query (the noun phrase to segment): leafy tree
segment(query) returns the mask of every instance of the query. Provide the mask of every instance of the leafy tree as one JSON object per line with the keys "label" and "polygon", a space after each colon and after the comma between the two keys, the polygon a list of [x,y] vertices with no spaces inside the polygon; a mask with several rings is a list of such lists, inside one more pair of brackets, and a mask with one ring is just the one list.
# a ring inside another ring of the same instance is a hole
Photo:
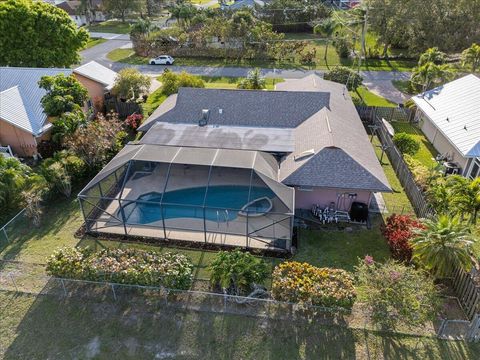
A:
{"label": "leafy tree", "polygon": [[475,224],[480,210],[480,177],[472,180],[458,176],[451,178],[456,180],[452,186],[452,181],[448,182],[450,186],[449,201],[450,207],[455,211],[452,213],[459,214],[462,218],[466,215],[470,215],[470,224]]}
{"label": "leafy tree", "polygon": [[223,251],[219,252],[209,266],[211,273],[210,280],[213,285],[218,285],[225,289],[231,294],[239,295],[248,292],[252,287],[253,283],[262,283],[266,278],[268,273],[266,265],[262,260],[255,257],[249,253],[237,250],[232,252]]}
{"label": "leafy tree", "polygon": [[85,126],[80,127],[70,136],[65,139],[65,147],[71,152],[84,161],[89,170],[94,171],[102,166],[113,157],[115,153],[119,151],[122,145],[118,143],[117,133],[122,129],[122,124],[116,114],[109,114],[106,118],[99,114],[95,120],[90,122]]}
{"label": "leafy tree", "polygon": [[340,66],[331,70],[324,75],[324,79],[332,81],[346,85],[348,90],[353,90],[362,85],[363,77],[350,68]]}
{"label": "leafy tree", "polygon": [[87,122],[85,115],[82,110],[77,108],[72,111],[61,114],[57,119],[52,120],[53,127],[51,132],[52,136],[52,140],[58,144],[62,144],[63,140],[74,133],[78,128],[80,126],[85,126]]}
{"label": "leafy tree", "polygon": [[39,87],[43,89],[47,92],[41,100],[45,113],[51,116],[58,116],[64,113],[78,110],[79,107],[83,106],[88,97],[88,90],[76,79],[74,75],[65,76],[64,74],[59,74],[54,76],[43,76],[39,82]]}
{"label": "leafy tree", "polygon": [[333,44],[336,50],[336,51],[340,58],[347,58],[350,56],[352,45],[348,39],[344,37],[339,37],[334,40]]}
{"label": "leafy tree", "polygon": [[61,162],[53,161],[44,161],[40,167],[40,172],[47,182],[51,188],[56,190],[67,198],[70,197],[72,188],[72,180],[68,173],[66,169]]}
{"label": "leafy tree", "polygon": [[200,77],[183,72],[176,74],[167,69],[166,69],[161,76],[162,92],[166,95],[170,95],[178,92],[179,87],[186,87],[203,88],[205,87],[205,83]]}
{"label": "leafy tree", "polygon": [[356,268],[358,284],[364,297],[364,302],[369,307],[372,322],[384,330],[395,330],[402,326],[413,328],[419,326],[423,326],[426,321],[435,319],[439,304],[438,292],[431,278],[421,270],[417,270],[413,267],[404,265],[389,259],[385,264],[377,263],[368,255]]}
{"label": "leafy tree", "polygon": [[281,31],[285,32],[292,31],[300,31],[311,30],[317,22],[330,17],[332,11],[331,7],[326,6],[322,2],[314,0],[273,0],[268,2],[267,2],[261,7],[256,7],[255,12],[265,21],[273,25],[273,28],[277,31]]}
{"label": "leafy tree", "polygon": [[240,81],[237,87],[240,89],[244,89],[257,90],[264,89],[266,85],[266,81],[264,77],[262,77],[261,72],[259,68],[256,68],[250,71],[249,70],[248,76]]}
{"label": "leafy tree", "polygon": [[480,45],[473,43],[469,48],[465,49],[462,53],[462,59],[464,66],[466,65],[470,65],[472,73],[476,71],[479,66],[480,68]]}
{"label": "leafy tree", "polygon": [[169,11],[172,17],[176,19],[183,28],[190,26],[192,20],[195,16],[199,14],[199,10],[192,4],[188,2],[177,4],[174,6],[169,8]]}
{"label": "leafy tree", "polygon": [[[340,26],[340,24],[335,19],[330,17],[325,19],[317,25],[314,28],[314,33],[316,34],[320,34],[323,36],[327,37],[329,39],[336,33]],[[324,60],[327,62],[327,56],[328,52],[329,40],[327,40],[325,46]]]}
{"label": "leafy tree", "polygon": [[470,253],[475,239],[471,234],[469,228],[460,222],[458,217],[451,217],[446,215],[442,215],[436,220],[424,220],[423,224],[425,228],[417,231],[415,236],[410,240],[413,248],[413,259],[430,271],[437,277],[448,276],[453,266],[459,266],[469,271],[472,264]]}
{"label": "leafy tree", "polygon": [[17,209],[24,205],[24,196],[23,192],[28,190],[37,191],[43,189],[44,179],[34,173],[30,167],[21,163],[15,158],[6,158],[0,155],[0,208],[6,211]]}
{"label": "leafy tree", "polygon": [[19,0],[0,1],[0,32],[1,36],[0,43],[0,66],[52,67],[69,67],[73,64],[78,63],[80,59],[78,53],[85,45],[89,37],[87,32],[82,28],[78,28],[66,13],[57,7],[42,1]]}
{"label": "leafy tree", "polygon": [[440,65],[444,63],[446,59],[446,54],[438,49],[437,47],[433,47],[428,49],[420,55],[419,61],[418,64],[420,66],[424,65],[428,63],[433,63],[437,65]]}
{"label": "leafy tree", "polygon": [[393,141],[398,149],[402,154],[415,155],[413,154],[417,153],[420,148],[420,144],[413,136],[406,133],[400,132],[401,133],[396,133],[393,137]]}
{"label": "leafy tree", "polygon": [[125,22],[127,14],[135,12],[141,12],[145,5],[144,1],[140,0],[103,0],[103,7],[105,11],[113,17],[120,17],[121,21]]}
{"label": "leafy tree", "polygon": [[112,89],[113,94],[122,98],[135,101],[137,99],[143,94],[148,93],[150,87],[151,81],[150,77],[142,74],[137,70],[133,68],[125,68],[120,71],[117,77],[114,85]]}

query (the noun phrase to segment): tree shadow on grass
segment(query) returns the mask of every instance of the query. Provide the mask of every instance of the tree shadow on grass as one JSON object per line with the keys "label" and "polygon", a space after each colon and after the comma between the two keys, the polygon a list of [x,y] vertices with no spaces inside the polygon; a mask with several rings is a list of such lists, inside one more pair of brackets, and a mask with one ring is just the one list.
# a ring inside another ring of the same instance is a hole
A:
{"label": "tree shadow on grass", "polygon": [[[7,230],[9,237],[9,241],[3,241],[0,245],[0,258],[7,260],[16,260],[21,251],[31,243],[35,241],[45,241],[45,237],[56,237],[67,224],[78,220],[78,225],[80,225],[80,212],[78,202],[76,198],[72,197],[67,199],[58,199],[53,206],[45,206],[41,224],[40,226],[36,227],[32,225],[31,220],[24,216],[12,223],[12,227]],[[48,253],[53,249],[49,249]]]}

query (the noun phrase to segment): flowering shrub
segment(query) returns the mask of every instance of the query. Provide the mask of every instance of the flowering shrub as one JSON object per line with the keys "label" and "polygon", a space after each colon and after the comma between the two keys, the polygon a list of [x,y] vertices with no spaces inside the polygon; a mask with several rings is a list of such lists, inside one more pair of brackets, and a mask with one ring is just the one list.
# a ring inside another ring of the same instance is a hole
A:
{"label": "flowering shrub", "polygon": [[398,215],[394,214],[387,218],[386,224],[382,226],[381,230],[388,243],[393,259],[405,262],[410,262],[412,257],[412,248],[409,242],[413,235],[414,235],[413,230],[423,228],[423,226],[419,221],[408,215]]}
{"label": "flowering shrub", "polygon": [[338,306],[343,307],[351,307],[356,297],[352,276],[347,272],[341,269],[325,268],[317,268],[307,263],[291,262],[284,262],[274,268],[272,284],[272,295],[274,299],[281,301],[295,302],[330,307]]}
{"label": "flowering shrub", "polygon": [[432,320],[438,308],[438,293],[432,278],[427,273],[391,260],[383,264],[375,262],[373,258],[366,256],[355,269],[358,279],[357,285],[361,288],[362,300],[369,308],[371,320],[383,330],[397,329],[400,325],[409,327],[422,326],[428,320]]}
{"label": "flowering shrub", "polygon": [[172,253],[160,254],[156,252],[133,249],[105,249],[99,252],[94,252],[88,249],[64,248],[56,251],[47,261],[47,273],[52,276],[85,280],[100,281],[106,280],[116,283],[155,286],[164,286],[170,288],[188,289],[191,285],[193,278],[193,263],[184,255]]}
{"label": "flowering shrub", "polygon": [[143,119],[143,115],[141,114],[132,114],[127,117],[125,121],[125,126],[130,129],[134,131],[139,127]]}

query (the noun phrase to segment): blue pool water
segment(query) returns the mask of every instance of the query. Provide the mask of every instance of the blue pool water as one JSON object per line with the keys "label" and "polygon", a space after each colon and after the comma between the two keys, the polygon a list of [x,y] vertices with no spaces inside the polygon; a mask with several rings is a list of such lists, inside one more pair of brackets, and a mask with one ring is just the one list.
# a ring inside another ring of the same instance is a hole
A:
{"label": "blue pool water", "polygon": [[[137,203],[133,202],[126,205],[123,208],[126,219],[129,224],[146,224],[157,221],[162,220],[162,212],[164,219],[181,218],[203,218],[203,211],[202,207],[205,197],[206,187],[192,188],[166,192],[163,197],[163,204],[161,208],[159,203],[162,198],[162,194],[154,192],[142,195],[136,200],[152,202],[153,203]],[[250,201],[263,197],[273,198],[274,194],[271,189],[260,187],[252,187],[249,199],[249,186],[222,186],[209,186],[205,206],[209,208],[205,210],[205,219],[213,221],[217,221],[217,210],[220,214],[220,220],[225,221],[227,214],[224,209],[235,209],[228,211],[228,220],[232,220],[236,218],[240,209]],[[177,205],[164,205],[169,203],[179,204]]]}

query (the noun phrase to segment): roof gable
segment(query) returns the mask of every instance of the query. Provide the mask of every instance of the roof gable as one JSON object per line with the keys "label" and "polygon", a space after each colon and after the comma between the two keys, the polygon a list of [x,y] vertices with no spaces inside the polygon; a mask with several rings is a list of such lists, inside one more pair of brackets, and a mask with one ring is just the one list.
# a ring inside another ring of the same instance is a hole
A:
{"label": "roof gable", "polygon": [[39,88],[38,83],[42,76],[53,76],[61,73],[68,75],[73,72],[69,69],[35,68],[0,67],[0,88],[1,118],[15,126],[20,128],[36,136],[43,132],[47,117],[41,104],[42,97],[46,94],[45,90]]}
{"label": "roof gable", "polygon": [[110,90],[113,86],[115,82],[118,75],[116,72],[94,61],[92,61],[74,69],[73,72],[101,84],[106,88]]}
{"label": "roof gable", "polygon": [[390,188],[384,183],[383,179],[379,179],[366,169],[343,150],[335,147],[325,147],[306,161],[295,171],[281,181],[285,184],[295,186],[308,186],[334,188],[353,189],[377,191],[390,191]]}

